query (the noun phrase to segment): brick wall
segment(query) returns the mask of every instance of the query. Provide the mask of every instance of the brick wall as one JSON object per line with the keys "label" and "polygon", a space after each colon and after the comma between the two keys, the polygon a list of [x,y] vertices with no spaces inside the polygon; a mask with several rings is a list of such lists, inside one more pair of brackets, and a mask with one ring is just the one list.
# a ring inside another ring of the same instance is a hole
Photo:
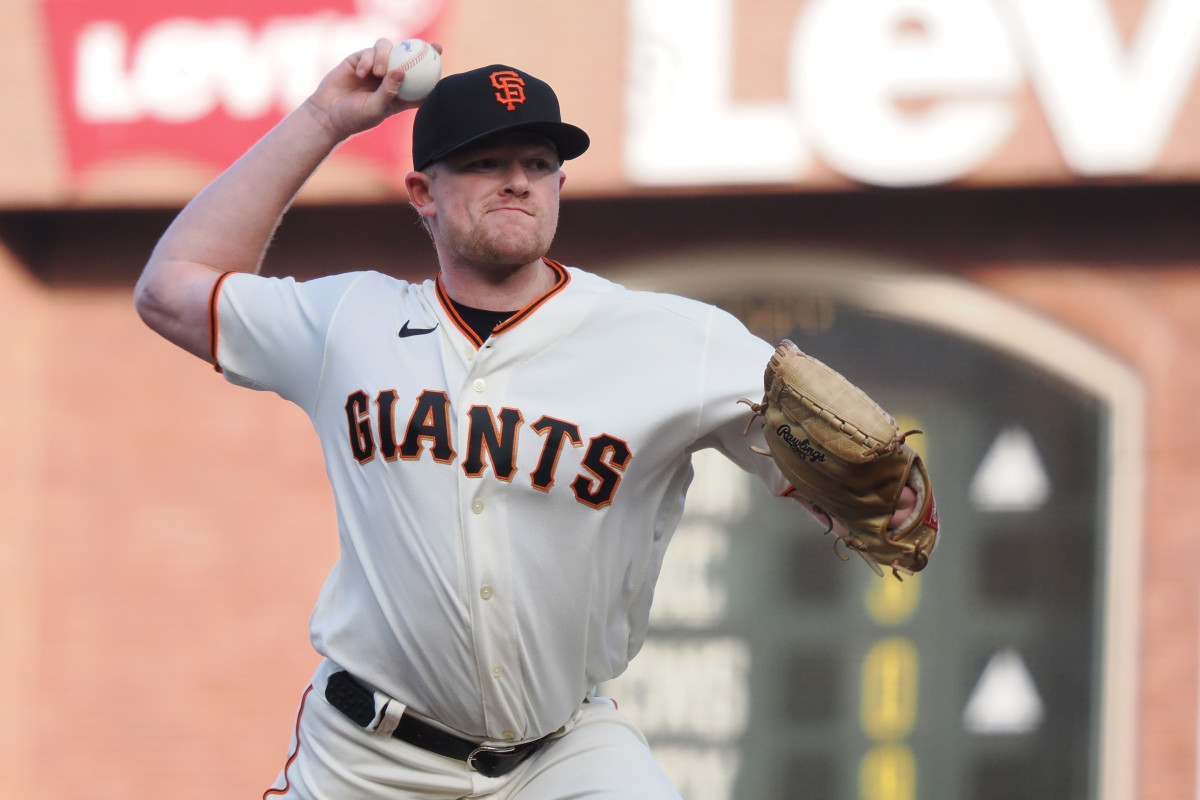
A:
{"label": "brick wall", "polygon": [[0,314],[6,333],[0,364],[6,379],[0,392],[2,459],[0,560],[5,680],[0,681],[0,797],[15,798],[253,797],[269,785],[284,760],[295,708],[316,659],[306,641],[306,621],[324,575],[337,556],[332,506],[310,426],[302,414],[272,397],[235,389],[207,365],[158,340],[135,316],[128,288],[47,291],[18,274],[9,262],[0,272]]}

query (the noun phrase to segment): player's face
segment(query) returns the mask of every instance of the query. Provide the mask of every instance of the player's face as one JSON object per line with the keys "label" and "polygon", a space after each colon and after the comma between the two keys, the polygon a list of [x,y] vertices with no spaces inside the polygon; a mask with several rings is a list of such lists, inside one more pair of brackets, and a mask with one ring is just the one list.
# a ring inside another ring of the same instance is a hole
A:
{"label": "player's face", "polygon": [[431,220],[431,229],[443,257],[482,266],[518,267],[538,260],[548,251],[557,227],[560,191],[564,179],[553,145],[541,137],[523,133],[510,135],[440,162],[431,169],[430,191],[436,211]]}

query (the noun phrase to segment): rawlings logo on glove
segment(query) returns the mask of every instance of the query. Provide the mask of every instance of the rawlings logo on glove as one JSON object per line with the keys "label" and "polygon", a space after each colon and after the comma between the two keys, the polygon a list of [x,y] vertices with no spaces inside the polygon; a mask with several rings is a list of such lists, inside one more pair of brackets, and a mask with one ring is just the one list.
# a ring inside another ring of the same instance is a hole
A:
{"label": "rawlings logo on glove", "polygon": [[[911,575],[925,567],[938,535],[937,510],[928,473],[920,457],[904,441],[918,430],[901,434],[894,419],[862,391],[826,365],[800,351],[791,341],[783,340],[768,364],[764,375],[765,393],[762,404],[742,399],[762,422],[769,451],[756,450],[772,457],[794,488],[793,494],[826,519],[830,529],[844,528],[837,541],[858,553],[881,576],[886,566],[900,580],[900,572]],[[903,520],[893,520],[906,486],[916,495],[916,508]]]}
{"label": "rawlings logo on glove", "polygon": [[789,425],[781,425],[775,432],[782,439],[797,456],[808,459],[811,463],[822,462],[826,460],[826,455],[812,446],[809,439],[799,440],[792,433]]}

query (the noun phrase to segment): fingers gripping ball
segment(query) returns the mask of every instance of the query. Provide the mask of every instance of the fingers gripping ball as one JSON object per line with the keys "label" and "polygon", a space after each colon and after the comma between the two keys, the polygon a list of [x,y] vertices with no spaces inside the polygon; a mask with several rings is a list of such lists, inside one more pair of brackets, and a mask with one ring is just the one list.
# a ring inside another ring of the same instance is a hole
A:
{"label": "fingers gripping ball", "polygon": [[[794,487],[794,494],[826,518],[831,530],[838,521],[847,533],[837,541],[860,554],[879,575],[888,567],[899,580],[901,572],[910,575],[925,568],[938,536],[937,512],[929,476],[921,459],[904,439],[920,430],[900,434],[896,420],[862,391],[832,369],[784,339],[768,363],[764,376],[765,394],[761,404],[742,399],[762,422],[769,451],[755,450],[771,457]],[[916,507],[906,519],[892,522],[905,485],[916,493]]]}
{"label": "fingers gripping ball", "polygon": [[422,99],[429,93],[440,78],[442,73],[441,57],[436,48],[421,39],[409,39],[396,44],[392,49],[389,57],[388,72],[401,68],[405,69],[405,76],[397,94],[398,98],[405,101],[414,101]]}

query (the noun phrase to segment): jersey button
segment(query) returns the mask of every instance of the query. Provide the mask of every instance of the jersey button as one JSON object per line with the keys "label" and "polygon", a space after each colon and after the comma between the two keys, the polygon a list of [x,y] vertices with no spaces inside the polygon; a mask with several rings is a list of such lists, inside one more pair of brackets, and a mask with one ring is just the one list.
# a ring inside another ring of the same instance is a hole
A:
{"label": "jersey button", "polygon": [[472,383],[473,389],[477,392],[483,392],[486,388],[486,381],[482,379],[477,379]]}
{"label": "jersey button", "polygon": [[489,600],[493,595],[493,588],[488,585],[484,585],[480,590],[480,595],[483,600]]}
{"label": "jersey button", "polygon": [[472,502],[470,507],[472,512],[477,515],[482,513],[484,509],[484,501],[476,499]]}
{"label": "jersey button", "polygon": [[503,665],[497,664],[492,667],[491,672],[494,677],[499,678],[503,674],[504,670]]}

